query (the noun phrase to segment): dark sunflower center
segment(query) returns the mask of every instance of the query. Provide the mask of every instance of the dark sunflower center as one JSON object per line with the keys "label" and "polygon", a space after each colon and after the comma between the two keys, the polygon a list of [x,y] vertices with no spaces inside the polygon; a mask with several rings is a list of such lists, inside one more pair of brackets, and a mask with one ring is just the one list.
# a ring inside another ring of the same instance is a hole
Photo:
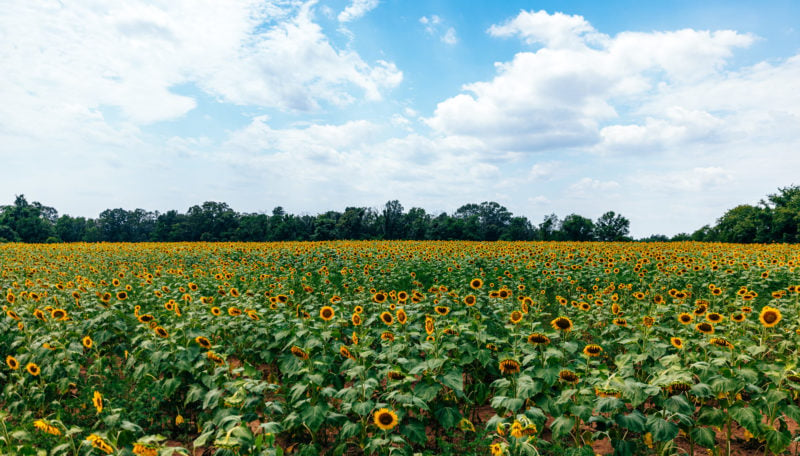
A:
{"label": "dark sunflower center", "polygon": [[379,417],[378,419],[381,424],[385,426],[390,426],[393,422],[393,417],[388,413],[382,413]]}
{"label": "dark sunflower center", "polygon": [[777,314],[773,312],[769,311],[771,312],[766,312],[763,317],[764,321],[769,324],[774,323],[777,319]]}
{"label": "dark sunflower center", "polygon": [[560,328],[562,329],[566,329],[570,327],[571,326],[569,321],[565,319],[560,319],[556,321],[556,325]]}

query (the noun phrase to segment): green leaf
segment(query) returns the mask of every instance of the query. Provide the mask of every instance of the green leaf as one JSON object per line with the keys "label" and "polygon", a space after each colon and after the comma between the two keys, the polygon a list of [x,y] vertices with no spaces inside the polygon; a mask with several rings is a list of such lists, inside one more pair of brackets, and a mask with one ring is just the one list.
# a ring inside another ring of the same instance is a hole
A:
{"label": "green leaf", "polygon": [[302,409],[301,416],[303,421],[313,432],[317,431],[325,420],[327,408],[328,407],[319,404]]}
{"label": "green leaf", "polygon": [[698,416],[698,422],[705,425],[716,426],[722,426],[725,422],[725,418],[726,416],[723,410],[717,408],[705,406],[702,407]]}
{"label": "green leaf", "polygon": [[767,445],[772,453],[777,454],[781,454],[788,446],[791,442],[791,438],[788,432],[782,432],[767,426],[764,435]]}
{"label": "green leaf", "polygon": [[729,411],[730,416],[740,425],[752,433],[756,435],[759,431],[762,416],[760,412],[754,408],[750,407],[731,407]]}
{"label": "green leaf", "polygon": [[348,421],[343,424],[339,433],[338,439],[345,440],[351,437],[356,435],[360,432],[361,428],[361,422],[352,422]]}
{"label": "green leaf", "polygon": [[570,433],[574,426],[575,422],[573,418],[565,416],[560,416],[551,423],[550,428],[554,438],[559,438],[566,435]]}
{"label": "green leaf", "polygon": [[369,399],[368,401],[355,403],[352,407],[352,410],[360,416],[365,416],[371,413],[375,407],[375,403]]}
{"label": "green leaf", "polygon": [[690,415],[694,412],[694,407],[687,401],[685,397],[679,395],[675,395],[667,399],[664,403],[664,408],[672,412],[685,414],[686,415]]}
{"label": "green leaf", "polygon": [[440,381],[444,385],[458,392],[463,392],[463,373],[459,370],[450,370],[446,375],[442,376]]}
{"label": "green leaf", "polygon": [[442,426],[446,429],[454,427],[456,423],[461,419],[461,415],[457,408],[451,407],[444,407],[435,411],[434,414],[437,419]]}
{"label": "green leaf", "polygon": [[619,399],[615,397],[599,397],[596,402],[596,407],[597,411],[601,413],[605,413],[612,412],[618,410],[624,406],[624,402]]}
{"label": "green leaf", "polygon": [[652,435],[654,441],[669,441],[674,439],[678,435],[679,429],[677,425],[662,418],[658,417],[654,417],[650,416],[647,421],[647,428]]}
{"label": "green leaf", "polygon": [[615,416],[615,422],[621,427],[630,430],[630,431],[640,433],[644,431],[646,422],[645,416],[637,410],[636,410],[628,414],[619,414]]}
{"label": "green leaf", "polygon": [[699,398],[707,398],[713,396],[714,394],[709,385],[703,383],[699,383],[692,386],[690,390],[691,394]]}
{"label": "green leaf", "polygon": [[697,444],[703,447],[708,448],[713,448],[716,444],[715,438],[715,434],[713,430],[707,427],[696,427],[690,430],[690,435],[691,439]]}
{"label": "green leaf", "polygon": [[421,421],[414,419],[407,419],[405,424],[403,424],[400,428],[401,433],[407,437],[411,442],[419,444],[424,444],[427,440],[425,429],[425,425]]}
{"label": "green leaf", "polygon": [[427,402],[433,400],[442,388],[441,384],[435,383],[429,383],[419,382],[414,388],[414,394],[422,400]]}

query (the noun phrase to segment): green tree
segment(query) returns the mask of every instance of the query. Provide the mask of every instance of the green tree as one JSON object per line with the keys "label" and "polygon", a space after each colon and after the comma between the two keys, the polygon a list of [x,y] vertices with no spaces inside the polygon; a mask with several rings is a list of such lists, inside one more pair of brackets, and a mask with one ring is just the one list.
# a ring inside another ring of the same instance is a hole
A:
{"label": "green tree", "polygon": [[23,195],[17,195],[14,204],[0,207],[0,226],[7,226],[3,233],[15,239],[7,239],[31,243],[41,243],[56,235],[55,224],[57,217],[57,212],[53,207],[44,206],[38,202],[29,203]]}
{"label": "green tree", "polygon": [[594,224],[591,219],[575,214],[570,214],[562,221],[560,230],[565,241],[590,241],[594,240]]}
{"label": "green tree", "polygon": [[621,241],[627,239],[629,232],[630,223],[628,219],[622,216],[617,214],[613,211],[608,211],[598,218],[594,228],[595,238],[599,241],[608,241],[606,242]]}

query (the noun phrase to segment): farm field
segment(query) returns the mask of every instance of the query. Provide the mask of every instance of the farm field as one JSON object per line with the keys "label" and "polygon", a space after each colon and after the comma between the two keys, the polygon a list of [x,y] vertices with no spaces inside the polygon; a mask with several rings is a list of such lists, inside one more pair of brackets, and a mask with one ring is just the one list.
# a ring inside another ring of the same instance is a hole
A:
{"label": "farm field", "polygon": [[104,455],[215,455],[420,454],[563,455],[796,454],[800,420],[798,346],[800,339],[800,246],[690,243],[519,243],[342,241],[293,243],[0,244],[0,281],[4,311],[0,323],[0,455]]}

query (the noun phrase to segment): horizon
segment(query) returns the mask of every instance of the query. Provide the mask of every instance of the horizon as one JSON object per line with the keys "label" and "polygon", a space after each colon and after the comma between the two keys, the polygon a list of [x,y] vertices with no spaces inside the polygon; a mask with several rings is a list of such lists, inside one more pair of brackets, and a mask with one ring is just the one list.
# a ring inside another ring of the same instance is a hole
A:
{"label": "horizon", "polygon": [[105,209],[183,210],[206,201],[224,202],[239,213],[267,212],[278,205],[291,214],[318,214],[351,206],[378,208],[391,199],[432,214],[451,213],[464,204],[495,201],[537,225],[547,214],[576,214],[595,220],[608,210],[630,219],[632,238],[689,233],[714,222],[733,206],[756,203],[783,187],[795,185],[800,153],[800,33],[793,18],[800,17],[800,3],[788,1],[645,4],[625,0],[599,4],[584,1],[434,2],[409,3],[398,0],[245,1],[197,6],[194,2],[54,5],[11,1],[0,21],[0,155],[6,172],[0,184],[1,195],[23,195],[70,216],[95,218]]}

